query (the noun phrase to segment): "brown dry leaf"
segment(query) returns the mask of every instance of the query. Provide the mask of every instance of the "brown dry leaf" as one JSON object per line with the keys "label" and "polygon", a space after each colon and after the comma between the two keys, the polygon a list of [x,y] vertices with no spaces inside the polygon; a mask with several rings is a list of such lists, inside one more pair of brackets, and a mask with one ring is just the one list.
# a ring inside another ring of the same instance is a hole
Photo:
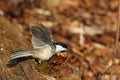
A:
{"label": "brown dry leaf", "polygon": [[[6,18],[11,21],[11,23],[19,25],[17,24],[21,24],[26,25],[24,24],[30,25],[34,23],[39,23],[39,22],[43,24],[52,30],[55,40],[62,42],[63,42],[68,45],[71,55],[66,55],[69,53],[58,53],[58,55],[53,56],[49,62],[51,64],[49,64],[53,71],[52,71],[51,75],[55,76],[57,80],[61,79],[61,80],[70,78],[72,80],[77,80],[79,77],[83,80],[95,80],[97,76],[98,73],[98,77],[102,80],[109,79],[110,75],[105,73],[110,73],[110,69],[108,72],[109,67],[111,70],[113,54],[113,44],[113,40],[115,37],[115,33],[116,27],[115,27],[117,16],[116,14],[118,5],[117,2],[119,0],[97,0],[99,1],[93,0],[42,0],[31,0],[23,1],[11,2],[17,7],[14,7],[10,8],[9,6],[10,2],[6,0],[1,0],[0,3],[0,8],[4,13]],[[119,74],[119,68],[118,64],[120,64],[120,61],[117,57],[115,60],[115,65],[113,68],[115,74]],[[80,36],[82,32],[84,39],[84,44],[80,45],[78,42],[82,40]],[[32,37],[26,32],[24,32],[25,36],[27,36],[27,38]],[[0,49],[4,51],[3,48],[5,47],[0,45]],[[72,69],[69,65],[65,64],[64,61],[71,65]],[[77,67],[83,68],[82,70],[78,70],[80,69]],[[114,79],[116,79],[116,75],[114,75]],[[23,2],[22,3],[18,5],[19,2]],[[74,71],[75,70],[78,72],[74,73]],[[67,59],[65,58],[70,57]],[[102,74],[99,73],[104,73]]]}
{"label": "brown dry leaf", "polygon": [[57,56],[67,57],[69,54],[70,53],[64,52],[60,52],[56,54],[58,55]]}
{"label": "brown dry leaf", "polygon": [[118,0],[112,0],[108,3],[110,4],[110,8],[113,10],[117,9],[118,7]]}

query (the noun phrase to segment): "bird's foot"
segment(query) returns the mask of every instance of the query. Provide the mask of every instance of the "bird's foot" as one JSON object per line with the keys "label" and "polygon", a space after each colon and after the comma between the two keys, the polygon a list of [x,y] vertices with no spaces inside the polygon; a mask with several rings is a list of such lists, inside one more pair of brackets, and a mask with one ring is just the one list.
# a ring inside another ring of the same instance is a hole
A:
{"label": "bird's foot", "polygon": [[41,62],[41,60],[37,59],[34,60],[37,62],[38,66],[40,66]]}

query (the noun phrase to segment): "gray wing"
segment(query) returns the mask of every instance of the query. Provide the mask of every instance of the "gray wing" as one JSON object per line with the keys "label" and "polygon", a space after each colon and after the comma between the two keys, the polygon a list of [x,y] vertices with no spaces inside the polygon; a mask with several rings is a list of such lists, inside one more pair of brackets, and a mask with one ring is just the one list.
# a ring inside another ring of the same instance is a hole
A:
{"label": "gray wing", "polygon": [[53,38],[52,37],[52,36],[49,32],[46,27],[45,27],[41,24],[35,24],[37,25],[33,25],[31,29],[32,35],[32,43],[34,48],[37,49],[44,46],[49,44],[52,48],[55,48],[54,42],[55,42]]}

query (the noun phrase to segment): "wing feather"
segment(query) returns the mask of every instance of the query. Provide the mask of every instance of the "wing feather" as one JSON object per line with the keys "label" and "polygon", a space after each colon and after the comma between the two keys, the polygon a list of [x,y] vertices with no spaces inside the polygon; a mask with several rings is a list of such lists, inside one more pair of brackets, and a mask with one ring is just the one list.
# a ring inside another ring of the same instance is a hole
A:
{"label": "wing feather", "polygon": [[45,27],[41,24],[36,24],[34,25],[33,25],[31,29],[32,35],[32,43],[34,48],[37,49],[45,45],[49,45],[48,44],[53,48],[55,48],[55,45],[53,43],[55,42],[52,36],[46,27]]}

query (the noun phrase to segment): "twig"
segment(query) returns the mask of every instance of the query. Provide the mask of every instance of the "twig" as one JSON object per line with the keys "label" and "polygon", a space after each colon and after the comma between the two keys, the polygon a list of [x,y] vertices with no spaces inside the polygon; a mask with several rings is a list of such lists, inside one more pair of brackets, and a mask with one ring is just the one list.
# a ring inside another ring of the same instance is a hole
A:
{"label": "twig", "polygon": [[[118,14],[117,23],[116,28],[117,26],[116,31],[116,36],[115,45],[114,52],[112,60],[113,64],[112,62],[112,68],[115,64],[115,60],[118,50],[119,37],[119,34],[120,30],[119,32],[120,27],[120,23],[119,25],[120,19],[120,0],[118,0],[118,12],[117,16]],[[113,70],[111,68],[111,73],[110,80],[114,79],[113,78]]]}

